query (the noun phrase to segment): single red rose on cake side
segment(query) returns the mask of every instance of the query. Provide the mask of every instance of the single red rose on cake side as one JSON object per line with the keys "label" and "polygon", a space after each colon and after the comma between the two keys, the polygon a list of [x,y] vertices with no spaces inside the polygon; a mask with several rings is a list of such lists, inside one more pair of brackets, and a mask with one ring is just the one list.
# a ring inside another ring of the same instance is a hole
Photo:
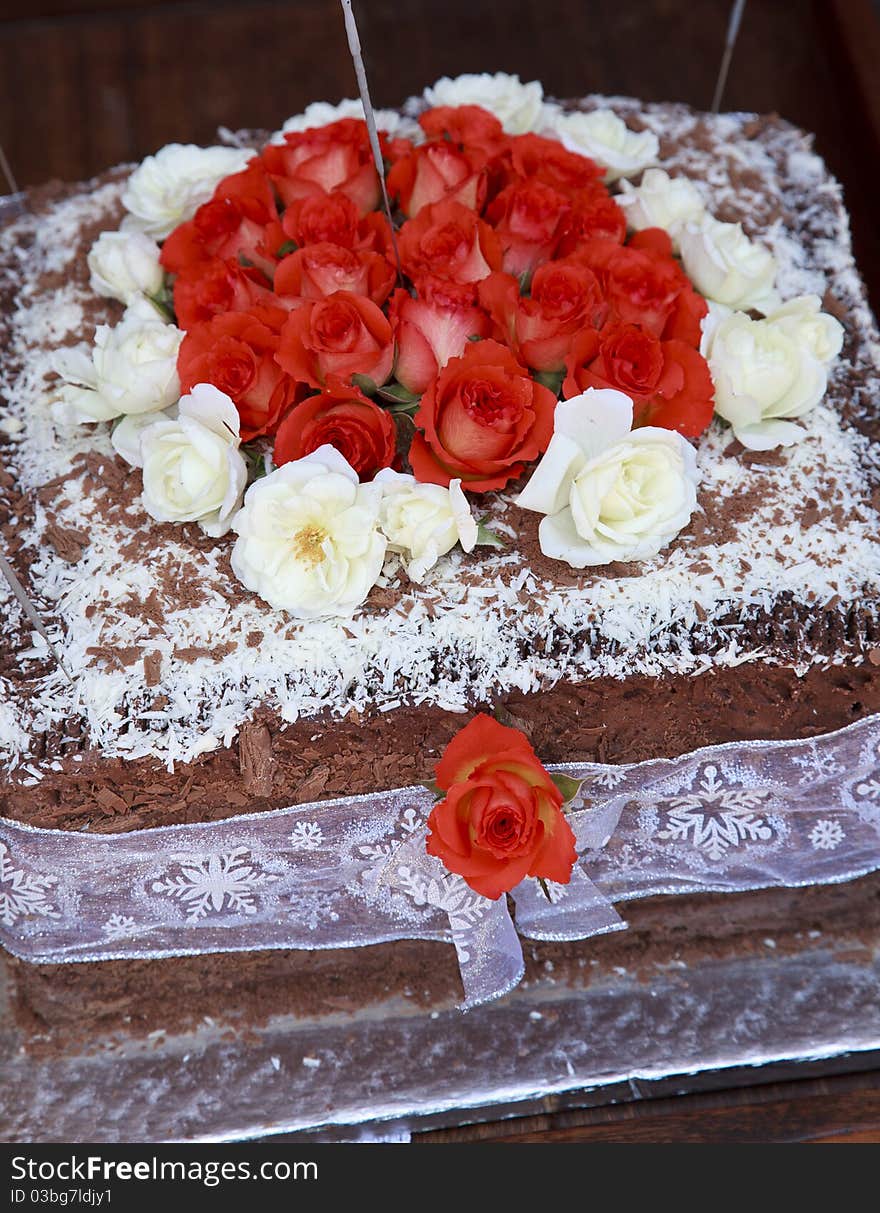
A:
{"label": "single red rose on cake side", "polygon": [[331,374],[349,380],[356,374],[367,376],[378,385],[384,384],[391,372],[394,356],[394,346],[391,325],[381,309],[368,298],[348,291],[337,291],[323,299],[304,302],[290,314],[282,330],[276,359],[280,367],[296,380],[315,388],[322,388]]}
{"label": "single red rose on cake side", "polygon": [[234,402],[241,418],[241,439],[246,442],[263,433],[271,433],[281,416],[297,397],[297,385],[276,362],[275,357],[279,342],[278,332],[288,313],[274,307],[256,307],[246,312],[233,312],[216,315],[209,322],[197,325],[185,335],[178,354],[178,369],[182,392],[187,393],[196,383],[210,383],[228,395]]}
{"label": "single red rose on cake side", "polygon": [[274,460],[277,466],[302,458],[325,444],[332,446],[343,455],[362,481],[371,480],[380,469],[392,466],[396,451],[396,427],[390,414],[375,404],[358,390],[331,375],[324,391],[303,401],[291,410],[278,427],[274,450]]}
{"label": "single red rose on cake side", "polygon": [[483,713],[471,720],[449,744],[435,769],[436,784],[446,796],[434,806],[428,819],[427,853],[439,858],[450,871],[459,874],[477,893],[494,900],[517,886],[527,876],[568,884],[576,857],[574,834],[562,811],[563,797],[522,732],[505,726]]}
{"label": "single red rose on cake side", "polygon": [[452,478],[461,478],[463,489],[482,492],[500,488],[521,474],[526,464],[544,452],[552,436],[556,394],[534,381],[507,348],[492,340],[471,342],[461,357],[451,359],[422,398],[414,419],[421,432],[415,434],[410,450],[410,462],[417,480],[447,486]]}

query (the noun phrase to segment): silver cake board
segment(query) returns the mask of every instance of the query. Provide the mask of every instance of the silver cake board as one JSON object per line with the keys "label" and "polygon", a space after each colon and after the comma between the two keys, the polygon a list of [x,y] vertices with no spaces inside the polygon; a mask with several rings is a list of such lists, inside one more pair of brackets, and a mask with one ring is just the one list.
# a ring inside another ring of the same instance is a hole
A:
{"label": "silver cake board", "polygon": [[402,1140],[423,1129],[765,1081],[778,1076],[778,1066],[798,1066],[798,1073],[862,1068],[880,1048],[880,961],[876,946],[826,935],[792,955],[741,955],[685,967],[641,967],[637,976],[620,970],[579,990],[547,978],[464,1015],[452,1006],[426,1013],[402,998],[351,1016],[337,1013],[318,1019],[275,1018],[267,1026],[236,1035],[221,1020],[177,1037],[158,1032],[144,1039],[106,1040],[93,1053],[31,1054],[8,1019],[1,1039],[6,1058],[0,1093],[0,1137],[20,1141],[159,1141],[224,1142],[288,1133],[315,1140]]}

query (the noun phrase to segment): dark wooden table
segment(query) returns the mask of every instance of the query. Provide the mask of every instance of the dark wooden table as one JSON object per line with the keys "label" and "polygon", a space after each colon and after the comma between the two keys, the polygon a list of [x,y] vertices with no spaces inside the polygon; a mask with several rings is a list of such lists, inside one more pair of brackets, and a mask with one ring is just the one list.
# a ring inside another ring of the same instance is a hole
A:
{"label": "dark wooden table", "polygon": [[[135,160],[171,141],[212,141],[219,125],[273,129],[312,100],[350,96],[355,88],[337,0],[257,0],[253,2],[152,0],[5,0],[0,11],[0,141],[20,185],[87,177],[116,162]],[[392,106],[443,74],[503,69],[541,80],[550,94],[569,97],[592,91],[709,106],[730,9],[730,0],[644,0],[363,0],[356,4],[375,103]],[[725,108],[776,112],[816,134],[816,147],[843,183],[852,220],[856,255],[875,304],[880,309],[880,240],[874,181],[880,148],[880,7],[870,0],[749,0],[724,103]],[[880,1142],[880,1070],[823,1076],[811,1067],[808,1077],[770,1075],[763,1084],[671,1098],[654,1099],[421,1134],[416,1140],[525,1142],[812,1141]]]}

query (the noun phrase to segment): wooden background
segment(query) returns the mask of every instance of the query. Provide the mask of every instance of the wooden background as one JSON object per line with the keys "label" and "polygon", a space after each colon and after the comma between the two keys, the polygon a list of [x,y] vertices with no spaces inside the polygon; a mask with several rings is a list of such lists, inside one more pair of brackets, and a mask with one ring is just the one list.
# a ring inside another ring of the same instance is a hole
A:
{"label": "wooden background", "polygon": [[[335,100],[356,91],[337,0],[150,0],[2,0],[0,7],[0,141],[20,185],[85,178],[116,162],[139,159],[170,141],[212,142],[218,125],[274,129],[313,99]],[[375,103],[392,107],[444,74],[500,69],[543,80],[547,93],[569,97],[593,91],[710,105],[731,0],[355,0]],[[725,108],[777,112],[815,134],[817,148],[844,184],[858,262],[880,310],[880,233],[875,182],[880,154],[880,4],[867,0],[749,0],[725,100]],[[880,1071],[856,1075],[806,1079],[736,1091],[602,1108],[427,1135],[422,1140],[617,1141],[777,1141],[810,1140],[880,1141]]]}

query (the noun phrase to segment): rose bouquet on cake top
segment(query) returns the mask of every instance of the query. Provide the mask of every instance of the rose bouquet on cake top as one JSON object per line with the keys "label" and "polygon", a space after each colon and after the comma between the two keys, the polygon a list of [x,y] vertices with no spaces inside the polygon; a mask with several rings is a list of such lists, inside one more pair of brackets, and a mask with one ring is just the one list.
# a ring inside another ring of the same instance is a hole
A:
{"label": "rose bouquet on cake top", "polygon": [[632,131],[612,111],[570,112],[544,101],[539,85],[500,75],[438,81],[417,121],[379,114],[392,222],[384,212],[366,126],[352,105],[313,107],[259,151],[170,145],[133,171],[122,198],[129,213],[120,232],[103,234],[89,255],[94,288],[128,305],[119,326],[99,328],[91,359],[81,349],[58,353],[62,413],[82,421],[113,421],[116,450],[144,470],[144,505],[156,519],[199,522],[211,536],[236,531],[231,566],[246,585],[296,617],[350,613],[365,598],[389,551],[399,554],[411,578],[420,578],[457,543],[469,551],[481,537],[465,495],[504,489],[536,468],[519,501],[545,516],[538,531],[545,554],[578,567],[654,557],[687,524],[696,499],[693,445],[718,410],[744,444],[758,449],[797,438],[799,418],[820,400],[842,333],[811,296],[780,304],[771,252],[705,213],[697,188],[656,168],[657,138],[648,130]]}

